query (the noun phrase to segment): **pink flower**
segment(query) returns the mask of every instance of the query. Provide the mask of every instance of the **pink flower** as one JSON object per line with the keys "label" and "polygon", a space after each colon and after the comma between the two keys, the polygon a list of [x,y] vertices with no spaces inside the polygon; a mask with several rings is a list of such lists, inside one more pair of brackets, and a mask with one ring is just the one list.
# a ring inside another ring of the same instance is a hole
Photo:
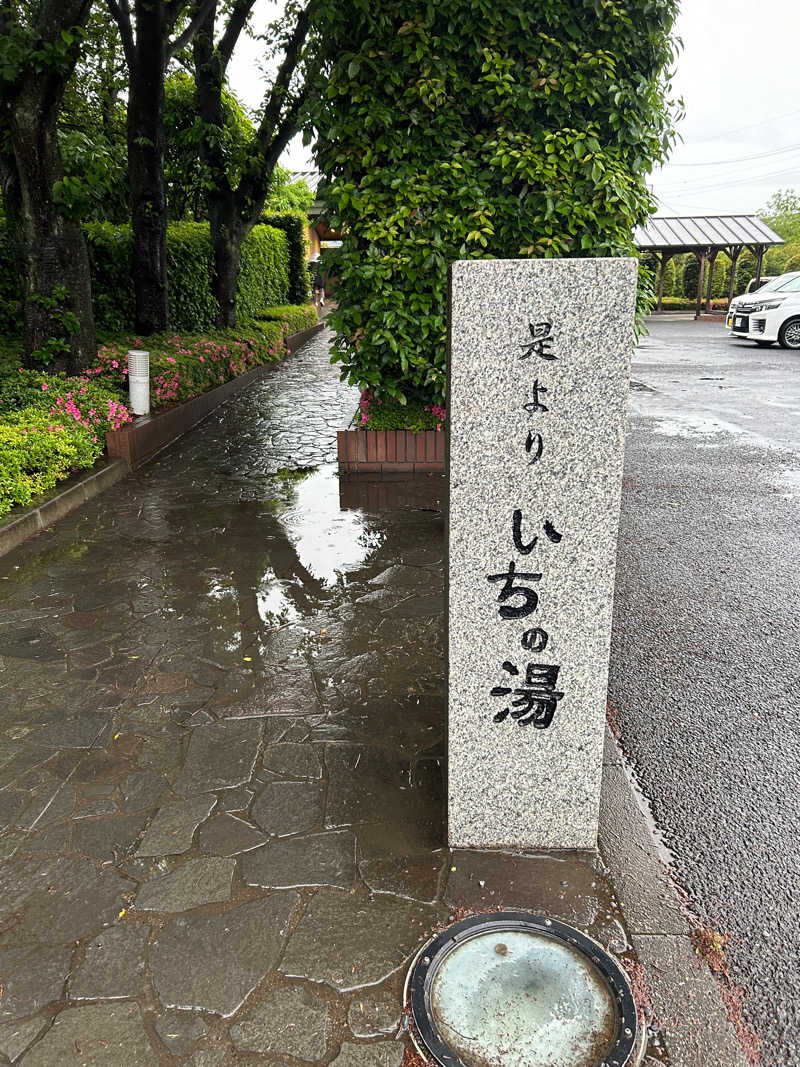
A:
{"label": "pink flower", "polygon": [[46,391],[48,387],[47,383],[43,382],[41,384],[41,389],[42,391]]}

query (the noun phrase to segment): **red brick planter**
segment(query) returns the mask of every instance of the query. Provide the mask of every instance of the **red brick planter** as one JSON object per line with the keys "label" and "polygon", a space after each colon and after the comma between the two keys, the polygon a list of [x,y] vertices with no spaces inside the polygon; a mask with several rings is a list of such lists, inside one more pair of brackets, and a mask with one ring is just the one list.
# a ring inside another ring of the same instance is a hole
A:
{"label": "red brick planter", "polygon": [[[269,373],[279,363],[275,361],[257,366],[246,373],[180,405],[152,415],[134,418],[134,422],[106,435],[106,448],[109,456],[123,458],[131,469],[136,469],[151,459],[166,446],[182,436],[222,403],[242,391],[255,381]],[[299,347],[324,328],[324,322],[315,325],[288,337],[285,342],[289,353],[296,351]]]}
{"label": "red brick planter", "polygon": [[443,473],[445,469],[445,431],[422,431],[417,433],[407,430],[394,431],[386,430],[359,430],[354,429],[337,432],[337,451],[340,470],[346,473]]}

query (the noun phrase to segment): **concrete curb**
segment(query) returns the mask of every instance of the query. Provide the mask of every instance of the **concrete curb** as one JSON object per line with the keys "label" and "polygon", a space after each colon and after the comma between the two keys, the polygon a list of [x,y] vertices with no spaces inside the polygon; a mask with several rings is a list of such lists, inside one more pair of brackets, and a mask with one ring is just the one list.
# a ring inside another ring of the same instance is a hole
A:
{"label": "concrete curb", "polygon": [[633,776],[611,734],[607,731],[600,816],[599,849],[613,885],[652,999],[654,1022],[663,1035],[671,1067],[749,1067],[727,1013],[721,989],[707,965],[696,955],[690,939],[691,928],[675,885],[662,859],[663,848],[655,835],[651,819],[636,795]]}
{"label": "concrete curb", "polygon": [[69,514],[100,493],[118,482],[130,472],[128,466],[122,459],[103,459],[87,472],[74,476],[43,497],[37,505],[22,510],[4,525],[0,525],[0,556],[5,555],[28,539]]}

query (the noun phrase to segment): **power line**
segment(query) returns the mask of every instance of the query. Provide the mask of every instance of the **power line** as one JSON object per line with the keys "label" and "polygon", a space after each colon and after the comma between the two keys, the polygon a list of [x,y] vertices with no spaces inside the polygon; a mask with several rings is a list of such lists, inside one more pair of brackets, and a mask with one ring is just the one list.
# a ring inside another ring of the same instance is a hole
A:
{"label": "power line", "polygon": [[748,156],[731,159],[705,162],[701,163],[674,163],[670,162],[665,166],[676,167],[703,167],[724,165],[728,165],[766,158],[794,152],[800,149],[800,144],[796,144],[772,151],[760,153]]}
{"label": "power line", "polygon": [[698,192],[712,192],[716,190],[743,185],[758,184],[764,181],[785,176],[796,176],[800,181],[800,167],[794,165],[793,167],[772,172],[752,174],[735,179],[718,182],[712,182],[698,185],[690,181],[684,182],[679,185],[666,185],[664,191],[669,195],[675,195],[685,191],[693,193]]}
{"label": "power line", "polygon": [[711,143],[722,138],[741,131],[754,128],[758,126],[770,125],[777,121],[800,114],[800,107],[784,114],[768,119],[762,119],[736,128],[720,131]]}

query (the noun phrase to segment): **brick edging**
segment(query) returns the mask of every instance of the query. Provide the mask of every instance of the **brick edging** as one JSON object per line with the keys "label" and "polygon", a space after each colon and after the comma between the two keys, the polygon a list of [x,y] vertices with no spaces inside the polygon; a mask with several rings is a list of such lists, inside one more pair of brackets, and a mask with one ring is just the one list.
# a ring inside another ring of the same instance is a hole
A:
{"label": "brick edging", "polygon": [[347,473],[371,473],[380,475],[391,473],[444,473],[446,464],[445,435],[443,431],[428,430],[415,433],[409,430],[370,430],[348,429],[337,432],[337,455],[340,471]]}
{"label": "brick edging", "polygon": [[121,459],[103,459],[87,472],[74,476],[47,494],[35,505],[13,512],[5,522],[0,523],[0,556],[7,554],[23,542],[64,517],[106,489],[117,483],[129,473],[128,465]]}

